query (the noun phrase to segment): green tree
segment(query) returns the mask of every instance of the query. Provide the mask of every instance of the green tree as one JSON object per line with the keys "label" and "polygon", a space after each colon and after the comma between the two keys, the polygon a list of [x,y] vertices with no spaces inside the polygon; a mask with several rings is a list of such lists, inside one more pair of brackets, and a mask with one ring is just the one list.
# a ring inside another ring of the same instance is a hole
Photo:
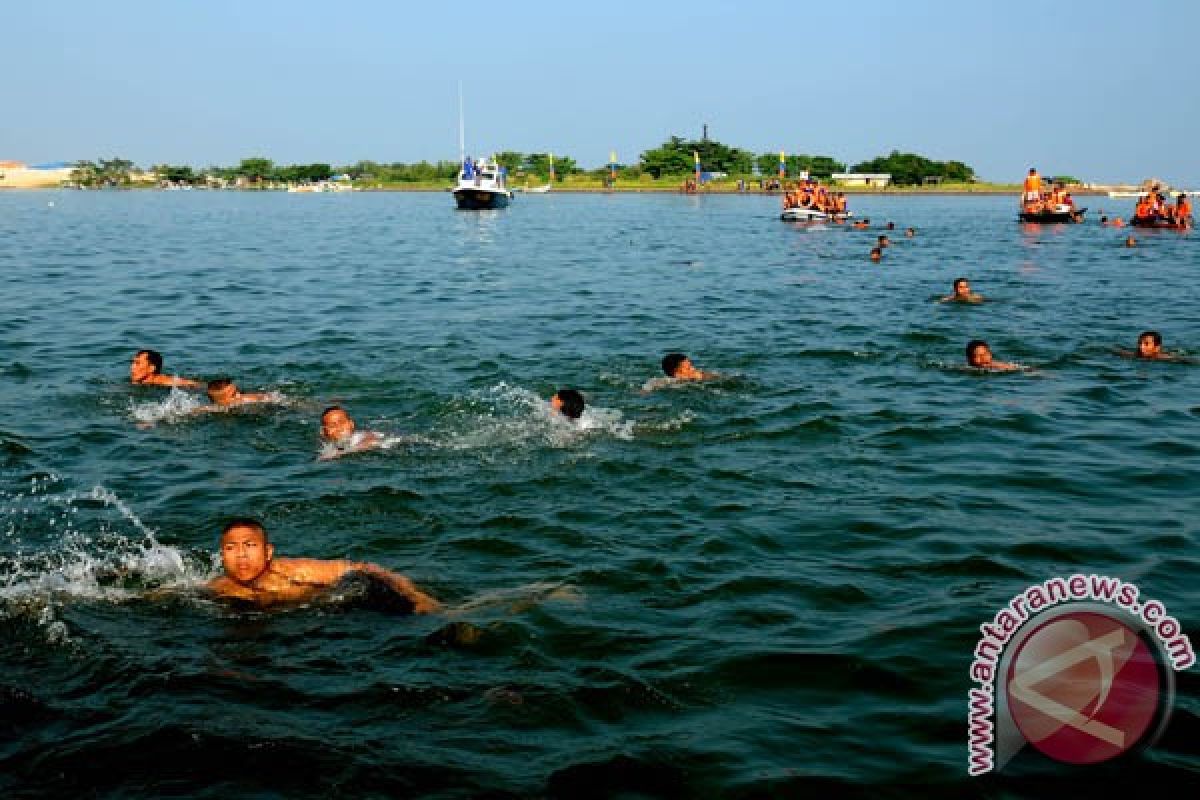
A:
{"label": "green tree", "polygon": [[[548,178],[550,170],[550,154],[544,153],[534,153],[527,156],[522,168],[528,173]],[[560,180],[567,175],[576,173],[581,171],[574,159],[564,155],[555,155],[552,160],[556,178]]]}
{"label": "green tree", "polygon": [[[795,179],[802,171],[807,170],[812,177],[828,180],[833,173],[845,171],[845,164],[829,156],[817,155],[794,154],[785,156],[785,162],[788,176]],[[779,153],[762,153],[754,160],[763,175],[778,175]]]}
{"label": "green tree", "polygon": [[257,182],[264,180],[272,176],[274,172],[274,163],[269,159],[258,157],[247,158],[242,160],[236,169],[236,173],[245,177],[252,181]]}
{"label": "green tree", "polygon": [[685,140],[677,136],[672,136],[659,147],[643,152],[640,157],[640,166],[642,170],[656,178],[673,175],[683,175],[693,172],[695,168],[694,153],[699,155],[701,169],[706,172],[723,172],[735,174],[748,174],[753,170],[754,158],[752,153],[712,140]]}
{"label": "green tree", "polygon": [[507,169],[510,174],[514,174],[519,170],[526,159],[525,155],[521,153],[512,151],[504,151],[496,154],[495,159],[498,164]]}
{"label": "green tree", "polygon": [[914,153],[903,153],[893,150],[890,155],[880,157],[854,165],[852,172],[881,173],[891,173],[893,183],[900,185],[919,185],[929,176],[957,182],[968,182],[975,179],[974,169],[959,161],[942,162],[934,161]]}

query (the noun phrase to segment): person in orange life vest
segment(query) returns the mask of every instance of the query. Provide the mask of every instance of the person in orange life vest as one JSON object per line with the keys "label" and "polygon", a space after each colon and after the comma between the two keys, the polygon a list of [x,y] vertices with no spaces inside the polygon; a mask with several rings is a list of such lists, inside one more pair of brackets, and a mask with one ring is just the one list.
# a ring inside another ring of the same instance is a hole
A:
{"label": "person in orange life vest", "polygon": [[1027,207],[1040,202],[1042,186],[1040,177],[1035,168],[1030,168],[1023,185],[1023,199]]}

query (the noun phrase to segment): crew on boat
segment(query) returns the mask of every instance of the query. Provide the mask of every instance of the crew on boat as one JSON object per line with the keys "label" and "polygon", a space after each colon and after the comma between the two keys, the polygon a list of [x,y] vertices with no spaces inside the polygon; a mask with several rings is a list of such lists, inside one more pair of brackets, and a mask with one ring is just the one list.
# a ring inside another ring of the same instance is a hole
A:
{"label": "crew on boat", "polygon": [[793,184],[785,193],[783,197],[783,204],[784,210],[799,208],[811,210],[831,215],[844,215],[847,211],[847,202],[844,192],[831,192],[816,179],[810,178]]}

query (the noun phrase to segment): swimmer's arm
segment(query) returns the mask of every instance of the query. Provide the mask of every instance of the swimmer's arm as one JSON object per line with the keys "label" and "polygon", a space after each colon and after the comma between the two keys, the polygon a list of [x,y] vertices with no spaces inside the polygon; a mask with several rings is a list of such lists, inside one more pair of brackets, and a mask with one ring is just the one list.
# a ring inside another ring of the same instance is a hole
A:
{"label": "swimmer's arm", "polygon": [[180,376],[170,377],[168,385],[183,388],[198,389],[204,386],[201,382]]}
{"label": "swimmer's arm", "polygon": [[363,562],[358,563],[348,562],[352,571],[360,572],[382,581],[396,591],[409,599],[413,604],[414,613],[431,613],[440,609],[440,605],[436,599],[420,591],[411,580],[404,576],[386,569],[375,564]]}

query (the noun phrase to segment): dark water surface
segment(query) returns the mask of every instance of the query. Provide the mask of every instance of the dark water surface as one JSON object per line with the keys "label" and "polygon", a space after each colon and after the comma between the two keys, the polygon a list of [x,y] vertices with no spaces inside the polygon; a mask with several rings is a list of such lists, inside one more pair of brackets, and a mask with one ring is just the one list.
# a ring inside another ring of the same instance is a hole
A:
{"label": "dark water surface", "polygon": [[[967,778],[965,701],[978,627],[1027,584],[1082,570],[1120,576],[1160,599],[1194,637],[1199,632],[1200,365],[1136,362],[1113,355],[1148,327],[1163,331],[1167,347],[1200,356],[1200,236],[1143,231],[1134,251],[1098,224],[1024,229],[1013,222],[1013,198],[861,198],[854,209],[900,227],[881,266],[865,258],[879,230],[803,229],[777,221],[776,198],[526,195],[503,213],[456,213],[447,194],[0,193],[0,796],[154,797],[499,796],[1022,795],[1200,780],[1200,690],[1195,671],[1179,674],[1175,717],[1158,747],[1117,764],[1075,770],[1035,758],[999,777]],[[235,513],[262,517],[282,554],[371,560],[406,573],[448,606],[448,614],[409,618],[354,594],[274,614],[237,612],[208,602],[194,588],[215,574],[218,526]],[[187,415],[195,396],[128,386],[128,360],[141,346],[163,351],[168,370],[282,393],[285,406],[223,415]],[[362,426],[394,435],[388,450],[317,462],[318,411],[342,402]],[[664,352],[679,349],[724,379],[643,393]],[[987,376],[961,370],[964,342],[977,337],[1036,372]],[[548,417],[541,402],[562,384],[582,388],[591,405],[582,430]],[[954,308],[933,302],[961,273],[989,302]],[[1091,206],[1127,216],[1129,201],[1089,199]]]}

